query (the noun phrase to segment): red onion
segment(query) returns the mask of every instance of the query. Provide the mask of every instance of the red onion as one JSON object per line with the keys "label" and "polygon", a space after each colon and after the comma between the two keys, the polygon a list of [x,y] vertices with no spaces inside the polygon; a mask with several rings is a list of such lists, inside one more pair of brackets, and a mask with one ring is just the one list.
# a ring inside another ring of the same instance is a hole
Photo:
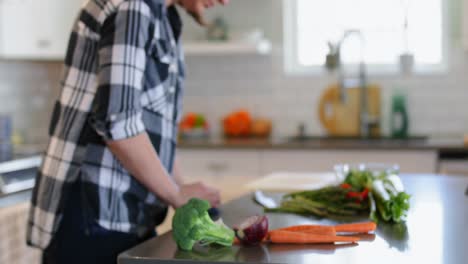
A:
{"label": "red onion", "polygon": [[248,245],[256,245],[262,242],[263,239],[267,236],[268,232],[268,218],[265,216],[260,216],[256,215],[248,218],[239,225],[238,227],[234,228],[236,236],[243,244]]}

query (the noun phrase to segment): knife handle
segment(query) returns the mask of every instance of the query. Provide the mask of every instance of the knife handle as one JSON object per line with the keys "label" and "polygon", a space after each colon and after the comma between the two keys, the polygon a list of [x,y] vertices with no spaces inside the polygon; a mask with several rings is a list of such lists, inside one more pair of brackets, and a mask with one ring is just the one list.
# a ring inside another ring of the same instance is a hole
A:
{"label": "knife handle", "polygon": [[221,216],[221,213],[219,209],[217,208],[210,208],[209,210],[208,208],[208,213],[210,217],[213,221],[217,221]]}

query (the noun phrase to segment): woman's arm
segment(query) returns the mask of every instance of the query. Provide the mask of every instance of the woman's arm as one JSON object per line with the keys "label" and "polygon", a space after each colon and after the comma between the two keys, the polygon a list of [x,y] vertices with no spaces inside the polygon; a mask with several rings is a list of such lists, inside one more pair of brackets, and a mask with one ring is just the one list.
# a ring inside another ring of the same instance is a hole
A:
{"label": "woman's arm", "polygon": [[163,166],[146,133],[142,133],[134,137],[116,141],[107,141],[107,145],[112,152],[128,171],[141,183],[149,190],[174,208],[177,208],[186,203],[191,197],[196,197],[208,200],[214,208],[220,204],[220,195],[217,189],[209,187],[202,183],[195,183],[186,185],[182,184],[179,186],[172,180]]}
{"label": "woman's arm", "polygon": [[178,185],[183,185],[185,181],[184,176],[183,178],[180,166],[180,162],[178,158],[177,159],[177,155],[174,160],[173,171],[173,178]]}
{"label": "woman's arm", "polygon": [[172,180],[163,166],[146,133],[143,133],[135,137],[116,141],[108,141],[107,144],[112,152],[128,171],[141,183],[153,193],[173,207],[177,208],[186,203],[191,197],[196,197],[208,200],[214,208],[220,204],[220,196],[218,190],[208,187],[202,183],[184,184],[178,185]]}
{"label": "woman's arm", "polygon": [[178,185],[172,181],[157,155],[146,132],[131,138],[115,141],[107,141],[107,145],[111,151],[129,172],[141,183],[148,189],[170,205],[176,208],[185,203],[185,199],[179,194],[180,190]]}

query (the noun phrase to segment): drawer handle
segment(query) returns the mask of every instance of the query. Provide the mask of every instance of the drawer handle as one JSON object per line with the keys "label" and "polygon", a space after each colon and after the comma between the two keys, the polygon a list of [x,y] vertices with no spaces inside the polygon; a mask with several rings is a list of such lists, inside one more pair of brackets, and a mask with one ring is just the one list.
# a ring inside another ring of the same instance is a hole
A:
{"label": "drawer handle", "polygon": [[51,41],[44,39],[40,39],[42,40],[38,40],[37,43],[37,47],[42,49],[47,48],[49,48],[51,45]]}
{"label": "drawer handle", "polygon": [[213,162],[208,164],[208,169],[215,172],[221,172],[226,171],[229,167],[228,163],[224,162]]}

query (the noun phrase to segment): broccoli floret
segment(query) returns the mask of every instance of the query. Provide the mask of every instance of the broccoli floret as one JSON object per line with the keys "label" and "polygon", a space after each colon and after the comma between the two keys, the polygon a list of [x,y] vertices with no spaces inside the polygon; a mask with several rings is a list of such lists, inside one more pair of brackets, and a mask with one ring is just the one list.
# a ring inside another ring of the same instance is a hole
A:
{"label": "broccoli floret", "polygon": [[234,239],[235,232],[220,222],[219,224],[212,221],[208,213],[210,205],[207,201],[195,198],[192,198],[189,202],[176,210],[172,223],[173,235],[174,239],[179,247],[184,250],[191,250],[195,243],[199,242],[203,245],[208,245],[213,243],[225,246],[231,246]]}

